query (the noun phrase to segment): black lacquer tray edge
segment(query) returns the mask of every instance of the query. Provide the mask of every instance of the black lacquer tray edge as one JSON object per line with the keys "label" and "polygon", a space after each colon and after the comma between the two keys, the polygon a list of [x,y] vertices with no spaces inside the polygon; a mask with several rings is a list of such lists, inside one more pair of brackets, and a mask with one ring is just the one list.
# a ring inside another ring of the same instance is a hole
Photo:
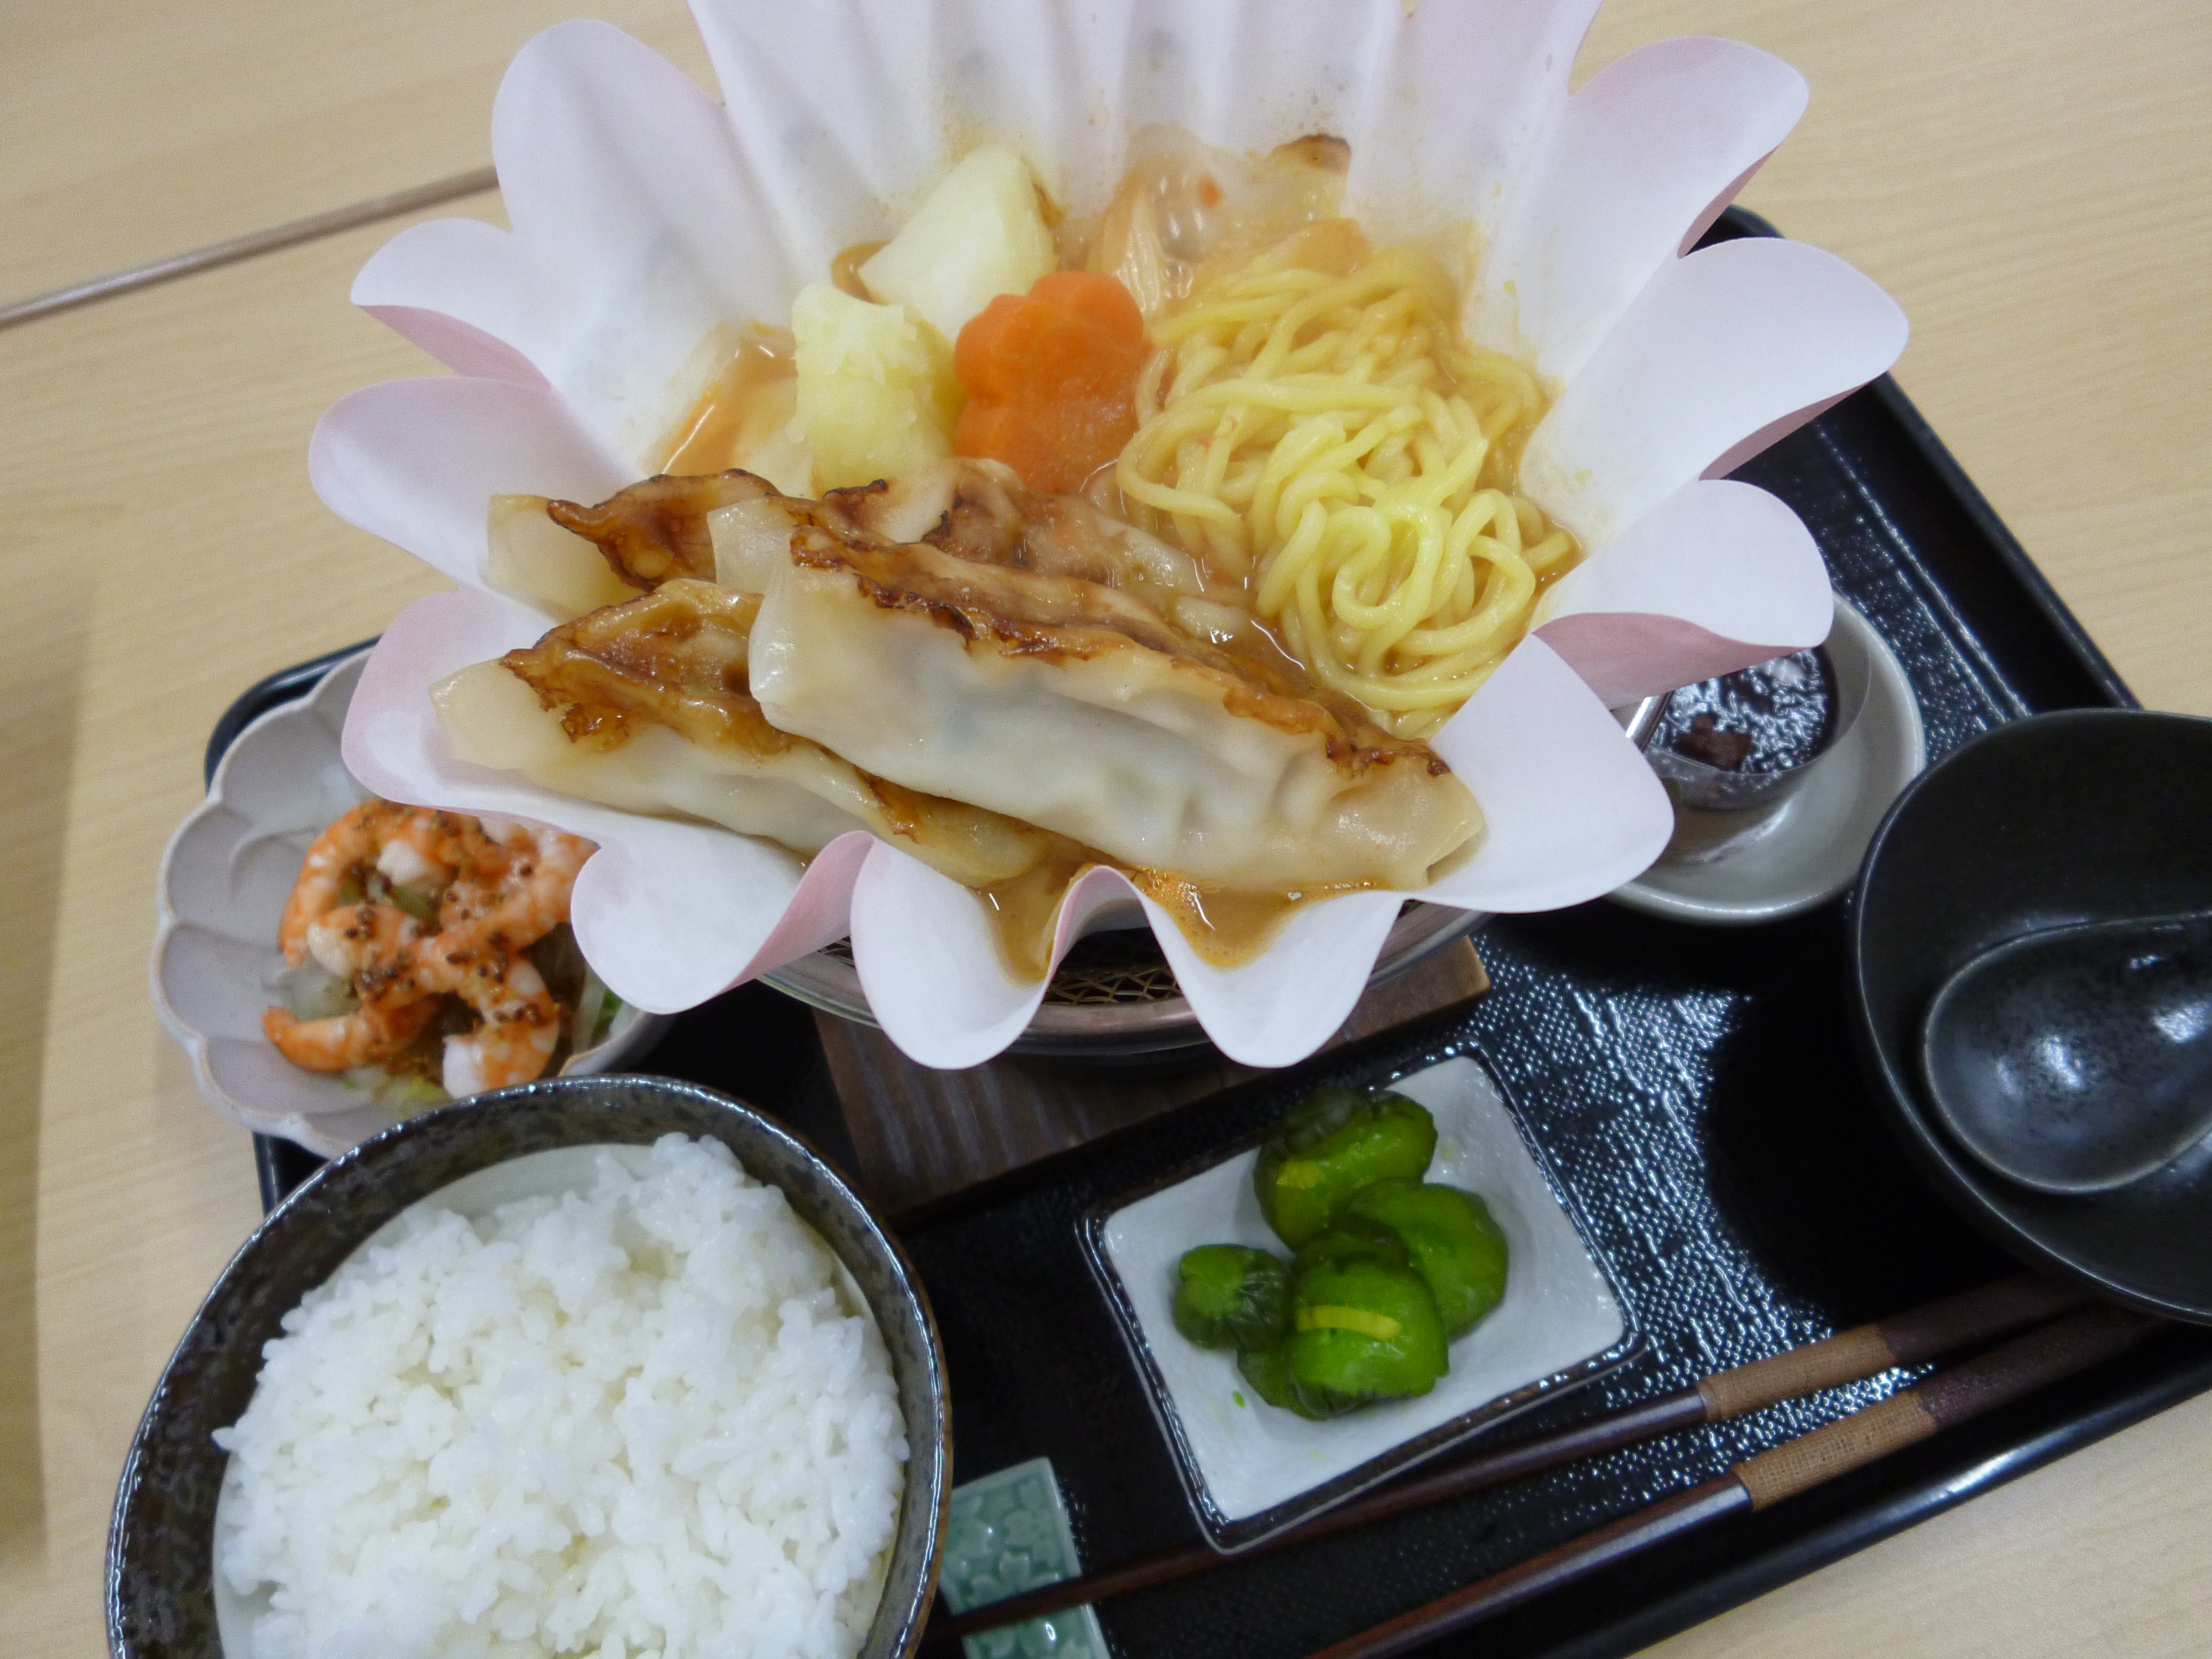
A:
{"label": "black lacquer tray edge", "polygon": [[1894,379],[1885,374],[1866,389],[1894,422],[2001,563],[2005,577],[2027,596],[2112,706],[2135,709],[2142,706],[2008,526]]}
{"label": "black lacquer tray edge", "polygon": [[[1914,1474],[1884,1491],[1877,1479],[1882,1465],[1797,1504],[1826,1512],[1810,1524],[1790,1524],[1788,1507],[1776,1513],[1777,1526],[1761,1528],[1759,1517],[1730,1525],[1741,1535],[1742,1553],[1734,1565],[1674,1590],[1656,1595],[1545,1648],[1545,1659],[1609,1659],[1637,1651],[2212,1389],[2212,1351],[2176,1342],[2166,1356],[2130,1359],[2125,1381],[2114,1384],[2111,1364],[2060,1391],[2063,1403],[2027,1401],[1968,1431],[1913,1449]],[[2101,702],[2112,707],[2142,706],[1901,388],[1886,374],[1858,394],[1880,406],[1996,561],[1990,580],[2025,599]],[[244,693],[220,718],[210,737],[205,763],[209,775],[240,731],[260,713],[304,695],[356,646],[272,673]],[[919,1225],[1044,1179],[1095,1151],[1095,1143],[1014,1171],[898,1218],[901,1226]],[[273,1206],[321,1160],[291,1144],[255,1135],[255,1158],[264,1209]],[[1709,234],[1709,240],[1778,234],[1757,215],[1731,207]],[[1607,1601],[1609,1574],[1589,1586],[1591,1599]],[[1443,1641],[1422,1650],[1438,1654],[1463,1650],[1462,1644]],[[1371,1038],[1352,1048],[1383,1046]]]}

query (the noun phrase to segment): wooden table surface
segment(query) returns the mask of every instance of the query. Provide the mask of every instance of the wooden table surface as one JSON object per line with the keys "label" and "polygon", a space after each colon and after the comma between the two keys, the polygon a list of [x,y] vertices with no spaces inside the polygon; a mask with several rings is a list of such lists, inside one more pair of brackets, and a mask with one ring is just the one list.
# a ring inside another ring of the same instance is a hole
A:
{"label": "wooden table surface", "polygon": [[[350,273],[400,222],[393,220],[0,332],[0,507],[12,600],[0,617],[0,1594],[14,1652],[80,1656],[100,1650],[100,1556],[119,1463],[146,1396],[193,1304],[258,1215],[246,1138],[202,1104],[144,990],[156,860],[167,834],[200,797],[200,746],[222,707],[260,674],[374,633],[433,576],[325,512],[306,483],[304,445],[319,411],[352,387],[433,367],[346,303]],[[1915,327],[1899,377],[2146,704],[2212,715],[2212,564],[2203,541],[2212,485],[2212,11],[2195,0],[1615,0],[1585,50],[1584,72],[1648,39],[1697,31],[1751,40],[1798,64],[1814,87],[1810,113],[1744,198],[1785,228],[1850,258],[1899,298]],[[373,8],[107,3],[0,9],[0,302],[484,165],[489,103],[503,61],[567,0],[392,0]],[[1662,1644],[1667,1657],[2178,1655],[2212,1650],[2212,1398],[2193,1402]],[[672,0],[626,0],[599,10],[705,77],[689,21]],[[489,194],[444,210],[498,217]]]}

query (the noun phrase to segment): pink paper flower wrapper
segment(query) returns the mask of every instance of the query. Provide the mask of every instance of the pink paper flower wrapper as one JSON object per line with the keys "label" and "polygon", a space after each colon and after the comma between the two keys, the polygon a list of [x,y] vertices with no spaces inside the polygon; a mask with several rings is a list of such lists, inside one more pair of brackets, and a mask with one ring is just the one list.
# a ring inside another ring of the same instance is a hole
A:
{"label": "pink paper flower wrapper", "polygon": [[[719,106],[658,56],[605,24],[564,23],[529,41],[510,66],[494,110],[493,146],[513,232],[462,219],[418,225],[380,250],[358,276],[354,299],[456,371],[356,392],[325,416],[310,450],[314,485],[333,511],[422,557],[461,585],[395,621],[366,670],[345,730],[345,760],[365,786],[397,799],[546,822],[599,842],[574,896],[579,942],[614,991],[644,1009],[673,1012],[847,934],[874,1015],[908,1055],[939,1067],[979,1064],[1019,1035],[1045,988],[1007,980],[974,896],[887,842],[849,834],[810,862],[719,829],[615,811],[457,761],[441,742],[427,692],[444,675],[539,637],[547,619],[485,586],[487,501],[496,492],[598,500],[654,470],[657,447],[704,386],[718,330],[787,318],[791,298],[846,246],[887,235],[967,147],[986,137],[1013,143],[1056,198],[1085,211],[1107,199],[1136,128],[1168,120],[1230,150],[1260,151],[1313,131],[1350,140],[1346,207],[1380,239],[1464,228],[1469,336],[1532,361],[1557,396],[1524,454],[1522,488],[1577,536],[1588,556],[1547,594],[1533,632],[1433,742],[1480,802],[1488,827],[1473,857],[1418,897],[1491,913],[1580,903],[1634,878],[1664,847],[1672,818],[1663,792],[1607,708],[1820,642],[1832,613],[1823,564],[1803,525],[1775,497],[1717,477],[1889,366],[1904,345],[1905,319],[1881,289],[1826,253],[1784,240],[1741,240],[1684,253],[1802,113],[1805,83],[1771,56],[1723,40],[1670,40],[1630,54],[1570,96],[1567,75],[1595,0],[1106,0],[1015,7],[975,0],[798,0],[774,8],[702,0],[694,8],[726,98]],[[1232,971],[1211,967],[1118,872],[1096,870],[1076,884],[1059,920],[1054,962],[1104,905],[1136,898],[1207,1035],[1243,1063],[1281,1066],[1312,1052],[1350,1012],[1405,893],[1356,893],[1303,908],[1258,958]]]}

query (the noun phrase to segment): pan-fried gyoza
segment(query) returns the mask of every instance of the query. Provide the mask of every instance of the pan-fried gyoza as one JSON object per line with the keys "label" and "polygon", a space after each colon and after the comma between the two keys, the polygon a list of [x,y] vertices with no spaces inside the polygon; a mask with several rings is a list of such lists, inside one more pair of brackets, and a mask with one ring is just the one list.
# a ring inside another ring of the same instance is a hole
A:
{"label": "pan-fried gyoza", "polygon": [[726,578],[763,595],[751,635],[751,683],[767,719],[911,787],[958,796],[1082,841],[1124,864],[1243,891],[1294,890],[1313,886],[1417,886],[1474,831],[1474,799],[1424,744],[1387,736],[1352,705],[1297,683],[1295,668],[1242,656],[1185,633],[1128,592],[1093,581],[962,559],[925,544],[894,544],[854,532],[836,510],[766,496],[723,515],[717,531]]}

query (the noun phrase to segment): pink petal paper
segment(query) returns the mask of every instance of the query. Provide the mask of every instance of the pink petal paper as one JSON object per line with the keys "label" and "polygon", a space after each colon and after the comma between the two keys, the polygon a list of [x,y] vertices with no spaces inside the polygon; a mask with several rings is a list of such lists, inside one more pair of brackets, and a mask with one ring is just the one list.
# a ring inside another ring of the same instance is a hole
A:
{"label": "pink petal paper", "polygon": [[1540,611],[1536,635],[1569,663],[1606,704],[1617,707],[1808,647],[1826,639],[1832,618],[1833,598],[1819,550],[1795,512],[1764,489],[1729,481],[1704,479],[1675,492],[1554,584]]}
{"label": "pink petal paper", "polygon": [[1516,180],[1469,308],[1469,332],[1489,345],[1529,355],[1543,374],[1562,380],[1576,374],[1657,270],[1694,242],[1794,126],[1807,104],[1807,84],[1790,65],[1752,47],[1725,40],[1685,37],[1650,45],[1611,64],[1567,100],[1552,131],[1536,146],[1531,167]]}
{"label": "pink petal paper", "polygon": [[1392,892],[1347,894],[1295,912],[1272,947],[1255,960],[1236,969],[1219,969],[1200,958],[1165,910],[1146,900],[1146,912],[1179,986],[1216,1046],[1234,1060],[1259,1067],[1290,1064],[1310,1053],[1341,1027],[1364,988],[1405,896]]}
{"label": "pink petal paper", "polygon": [[[1041,1003],[1047,981],[1018,984],[1004,973],[982,908],[970,891],[889,843],[877,842],[854,887],[853,951],[872,1009],[883,1029],[903,1051],[923,1064],[950,1069],[981,1064],[1002,1050],[1026,1027]],[[1057,921],[1051,959],[1054,966],[1104,907],[1133,896],[1134,890],[1118,872],[1093,869],[1072,885]]]}
{"label": "pink petal paper", "polygon": [[1419,896],[1484,912],[1523,913],[1565,907],[1607,893],[1647,868],[1664,846],[1674,823],[1665,791],[1607,708],[1542,640],[1525,639],[1431,743],[1475,794],[1484,813],[1486,832],[1474,856]]}
{"label": "pink petal paper", "polygon": [[1725,472],[1888,368],[1903,349],[1908,327],[1899,308],[1876,285],[1840,260],[1810,246],[1778,239],[1748,238],[1717,244],[1663,264],[1573,379],[1530,439],[1522,462],[1522,487],[1591,550],[1601,548],[1692,479]]}
{"label": "pink petal paper", "polygon": [[[1524,487],[1580,538],[1590,556],[1551,597],[1541,624],[1437,740],[1482,802],[1490,830],[1469,861],[1422,896],[1488,911],[1577,903],[1634,876],[1667,838],[1665,796],[1604,707],[1800,647],[1825,631],[1825,583],[1808,538],[1779,502],[1738,485],[1699,483],[1885,368],[1904,341],[1895,307],[1840,262],[1793,243],[1743,241],[1674,257],[1797,118],[1803,82],[1772,58],[1724,41],[1669,41],[1630,56],[1569,98],[1566,78],[1594,0],[1116,0],[1014,7],[990,0],[701,0],[696,9],[727,106],[605,25],[564,24],[531,41],[511,67],[494,112],[494,145],[514,231],[453,222],[406,231],[363,269],[356,297],[465,377],[392,384],[346,399],[326,416],[312,453],[316,486],[342,514],[479,587],[488,495],[511,491],[596,499],[649,469],[653,444],[697,394],[731,329],[785,318],[793,293],[849,243],[887,234],[962,150],[984,137],[1015,143],[1061,201],[1095,209],[1113,185],[1134,128],[1173,119],[1212,143],[1255,151],[1316,130],[1351,140],[1347,206],[1385,235],[1458,225],[1491,251],[1468,299],[1479,337],[1525,348],[1563,386],[1524,463]],[[394,624],[356,696],[346,752],[366,782],[402,798],[554,822],[600,842],[574,900],[580,937],[611,985],[647,1008],[682,1007],[845,931],[878,1018],[908,1052],[936,1065],[975,1064],[1013,1039],[1042,993],[1004,978],[973,896],[889,845],[847,836],[799,876],[788,856],[721,831],[568,802],[446,755],[426,698],[437,678],[532,637],[543,623],[509,602],[478,593],[424,602]],[[1228,1053],[1255,1064],[1287,1063],[1325,1041],[1364,985],[1398,896],[1363,893],[1304,910],[1261,958],[1234,972],[1208,969],[1157,911],[1146,911],[1198,1016]],[[1105,872],[1081,883],[1060,922],[1058,949],[1130,888]]]}
{"label": "pink petal paper", "polygon": [[577,422],[567,404],[547,388],[484,380],[458,378],[386,382],[349,395],[325,414],[310,441],[310,480],[326,505],[349,522],[405,550],[457,581],[479,588],[483,582],[489,497],[496,494],[526,494],[595,502],[636,479],[634,472]]}
{"label": "pink petal paper", "polygon": [[819,0],[772,7],[701,1],[693,6],[742,149],[778,161],[764,185],[805,273],[817,272],[850,241],[887,234],[960,152],[984,135],[1017,144],[1060,201],[1101,204],[1119,179],[1130,134],[1149,123],[1176,123],[1228,149],[1261,151],[1303,133],[1336,132],[1353,142],[1348,200],[1370,222],[1407,231],[1432,230],[1443,202],[1486,231],[1498,193],[1559,103],[1597,0],[1428,0],[1410,8],[1401,0],[1093,0],[1093,3],[1010,5],[1000,0]]}
{"label": "pink petal paper", "polygon": [[783,317],[798,287],[828,262],[800,258],[781,229],[764,174],[779,159],[741,151],[724,111],[665,59],[611,25],[582,20],[554,27],[527,42],[509,67],[494,109],[492,150],[514,232],[433,222],[404,233],[364,265],[354,289],[355,301],[464,373],[538,378],[560,391],[601,441],[641,473],[713,364],[694,360],[716,328]]}

